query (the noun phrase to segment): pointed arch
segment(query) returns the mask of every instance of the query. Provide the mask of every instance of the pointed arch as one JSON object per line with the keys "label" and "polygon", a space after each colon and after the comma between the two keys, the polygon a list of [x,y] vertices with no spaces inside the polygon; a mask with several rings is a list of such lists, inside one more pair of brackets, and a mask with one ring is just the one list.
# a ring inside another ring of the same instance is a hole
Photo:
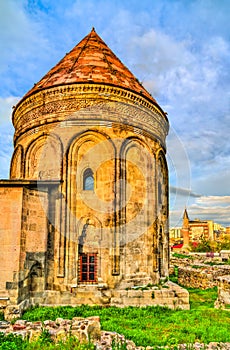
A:
{"label": "pointed arch", "polygon": [[159,209],[158,207],[158,212],[162,212],[162,216],[168,217],[169,208],[168,207],[168,168],[165,155],[163,151],[159,150],[156,161],[157,161],[157,198]]}
{"label": "pointed arch", "polygon": [[[112,140],[104,133],[89,130],[83,133],[75,135],[71,140],[66,154],[65,167],[65,185],[67,206],[66,217],[67,225],[65,226],[67,239],[71,242],[67,248],[69,252],[67,254],[74,257],[80,253],[78,244],[75,240],[76,234],[78,234],[79,228],[78,222],[80,217],[86,217],[90,220],[96,220],[92,218],[95,218],[102,223],[100,227],[104,226],[105,221],[108,220],[114,224],[114,216],[116,203],[114,199],[115,195],[113,186],[115,182],[116,172],[116,149]],[[76,276],[77,272],[73,270],[73,266],[76,266],[75,258],[68,261],[69,280],[73,280]],[[98,225],[95,230],[90,224],[85,232],[89,231],[86,238],[99,232]],[[112,241],[111,231],[108,236],[102,238],[108,240],[102,244],[108,248],[108,242]],[[99,260],[105,258],[98,252],[98,275],[100,272],[100,265]],[[86,253],[92,253],[89,251]]]}
{"label": "pointed arch", "polygon": [[[144,141],[137,137],[132,137],[125,140],[122,145],[120,155],[120,176],[122,180],[120,192],[120,222],[125,223],[122,226],[120,234],[124,243],[125,266],[123,266],[126,275],[130,275],[143,272],[145,274],[148,268],[150,273],[152,272],[147,260],[146,245],[153,244],[153,236],[149,228],[155,219],[155,203],[154,199],[155,191],[154,186],[155,166],[155,159],[152,150]],[[148,258],[152,259],[149,252]]]}
{"label": "pointed arch", "polygon": [[168,275],[169,261],[169,225],[168,220],[169,210],[168,187],[168,169],[165,154],[162,149],[158,151],[156,161],[156,173],[157,177],[156,178],[157,188],[158,222],[158,248],[159,246],[158,253],[158,268],[160,277],[164,277]]}
{"label": "pointed arch", "polygon": [[45,135],[40,136],[31,142],[27,148],[25,158],[25,177],[31,179],[60,179],[62,175],[63,146],[58,136],[54,135]]}
{"label": "pointed arch", "polygon": [[10,173],[10,178],[13,179],[19,179],[23,178],[23,174],[24,156],[24,151],[23,146],[19,144],[15,149],[11,160]]}
{"label": "pointed arch", "polygon": [[79,221],[77,227],[77,240],[76,238],[78,256],[76,256],[76,260],[78,280],[79,283],[97,283],[98,279],[101,275],[102,249],[101,245],[102,239],[102,223],[95,216],[89,215],[91,216],[82,217]]}

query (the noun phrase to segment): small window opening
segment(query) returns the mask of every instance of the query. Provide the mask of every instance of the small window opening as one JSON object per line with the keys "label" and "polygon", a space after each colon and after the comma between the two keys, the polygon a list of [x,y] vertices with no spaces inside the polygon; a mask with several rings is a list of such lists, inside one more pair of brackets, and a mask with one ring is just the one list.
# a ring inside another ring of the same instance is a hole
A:
{"label": "small window opening", "polygon": [[89,168],[85,170],[83,176],[83,190],[87,190],[90,191],[94,190],[94,180],[93,171]]}
{"label": "small window opening", "polygon": [[90,253],[86,254],[80,254],[79,278],[79,282],[83,282],[82,283],[86,282],[91,283],[95,283],[97,279],[97,257],[96,253]]}

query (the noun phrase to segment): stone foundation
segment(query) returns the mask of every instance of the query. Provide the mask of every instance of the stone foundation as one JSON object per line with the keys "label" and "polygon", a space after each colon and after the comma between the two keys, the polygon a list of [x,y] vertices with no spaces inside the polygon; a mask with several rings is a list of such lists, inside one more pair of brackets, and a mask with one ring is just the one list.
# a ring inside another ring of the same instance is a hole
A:
{"label": "stone foundation", "polygon": [[63,306],[68,305],[75,306],[79,306],[83,304],[91,305],[112,306],[122,307],[131,306],[137,307],[154,306],[158,306],[167,307],[171,309],[178,309],[188,310],[190,309],[189,300],[189,295],[188,291],[176,284],[170,281],[155,286],[139,286],[123,289],[107,289],[97,286],[83,286],[79,288],[73,288],[69,291],[64,292],[54,291],[46,291],[33,296],[17,305],[7,304],[3,307],[5,319],[10,320],[20,317],[23,311],[32,305],[51,306]]}

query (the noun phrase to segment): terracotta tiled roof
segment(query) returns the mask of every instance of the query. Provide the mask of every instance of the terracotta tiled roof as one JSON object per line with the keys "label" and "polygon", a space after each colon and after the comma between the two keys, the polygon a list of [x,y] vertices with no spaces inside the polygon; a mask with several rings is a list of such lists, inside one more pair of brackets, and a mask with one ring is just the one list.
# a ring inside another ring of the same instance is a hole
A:
{"label": "terracotta tiled roof", "polygon": [[55,66],[24,96],[26,97],[39,90],[59,85],[78,83],[101,83],[113,85],[128,89],[143,95],[155,103],[157,103],[150,94],[143,87],[129,70],[116,56],[95,31],[93,27],[91,32],[79,43]]}

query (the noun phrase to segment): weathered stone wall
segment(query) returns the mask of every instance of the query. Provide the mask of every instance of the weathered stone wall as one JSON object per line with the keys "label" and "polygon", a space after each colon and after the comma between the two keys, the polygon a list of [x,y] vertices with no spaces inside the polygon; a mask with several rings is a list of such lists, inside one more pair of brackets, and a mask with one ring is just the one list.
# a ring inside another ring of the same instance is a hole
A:
{"label": "weathered stone wall", "polygon": [[[11,179],[19,179],[39,181],[60,180],[59,193],[47,193],[30,189],[24,190],[20,260],[19,287],[19,302],[30,297],[37,300],[44,298],[43,292],[47,290],[57,292],[61,300],[65,300],[71,288],[79,288],[86,283],[85,297],[81,295],[82,303],[88,303],[88,294],[94,302],[98,299],[97,286],[101,285],[110,290],[128,282],[132,285],[157,284],[161,277],[168,277],[169,254],[168,249],[168,174],[165,156],[166,147],[165,140],[168,130],[168,121],[166,115],[157,104],[151,102],[142,95],[117,87],[86,83],[63,86],[58,86],[37,92],[21,101],[14,110],[13,115],[15,151],[12,157],[11,170]],[[89,169],[93,175],[94,186],[89,190],[84,189],[84,172]],[[94,263],[83,266],[83,259],[94,259]],[[52,300],[51,292],[46,299],[52,303],[56,301],[56,297]],[[48,216],[49,225],[45,224]]]}
{"label": "weathered stone wall", "polygon": [[[49,272],[48,283],[49,289],[64,290],[79,282],[79,243],[84,227],[85,233],[83,252],[97,254],[97,280],[105,283],[113,288],[123,279],[139,273],[145,274],[154,283],[158,283],[160,276],[168,276],[168,178],[165,157],[164,141],[168,127],[167,120],[155,108],[135,106],[123,103],[124,95],[116,95],[118,100],[98,98],[97,86],[84,89],[84,104],[80,103],[81,95],[75,94],[75,89],[66,91],[71,97],[71,102],[57,89],[55,96],[48,94],[43,102],[51,105],[53,97],[53,114],[48,110],[39,116],[39,120],[48,118],[49,123],[38,123],[34,118],[26,127],[22,120],[30,107],[27,102],[24,112],[21,107],[14,115],[16,131],[15,135],[16,147],[20,148],[13,156],[11,177],[15,177],[19,173],[18,160],[23,164],[20,173],[26,179],[42,179],[59,178],[63,179],[55,219],[50,223],[54,226],[53,241],[53,265],[49,264]],[[95,183],[94,191],[83,191],[83,173],[88,167],[93,171]],[[140,114],[151,122],[151,129],[143,131],[138,121]],[[73,112],[73,92],[78,101]],[[33,237],[33,232],[27,229],[27,235]],[[30,244],[37,246],[36,241],[32,239]],[[31,229],[36,228],[36,223],[31,223]],[[58,105],[54,104],[57,98],[60,99]],[[42,96],[38,93],[38,100]],[[37,110],[33,107],[33,114]]]}
{"label": "weathered stone wall", "polygon": [[24,188],[23,207],[23,224],[22,229],[26,238],[25,245],[25,251],[33,253],[34,252],[45,252],[47,248],[47,215],[46,217],[47,209],[47,193],[40,191],[36,189],[28,189]]}
{"label": "weathered stone wall", "polygon": [[40,289],[44,290],[45,282],[45,258],[47,247],[47,219],[46,215],[47,209],[47,193],[42,191],[24,186],[20,182],[17,186],[9,182],[8,186],[0,186],[0,203],[1,207],[0,218],[0,234],[1,244],[0,248],[1,262],[0,287],[0,303],[4,308],[8,303],[15,304],[29,297],[33,290],[38,289],[38,285],[43,286]]}
{"label": "weathered stone wall", "polygon": [[177,308],[186,310],[190,309],[189,300],[189,295],[188,291],[175,284],[171,282],[166,282],[163,286],[159,287],[153,287],[146,290],[137,289],[123,290],[116,290],[112,291],[111,305],[122,307],[125,306],[161,306],[165,306],[172,309],[177,309]]}
{"label": "weathered stone wall", "polygon": [[[75,285],[79,280],[79,249],[78,244],[84,228],[86,233],[84,251],[96,253],[98,258],[97,276],[98,280],[103,281],[112,288],[123,279],[139,273],[145,273],[152,283],[157,283],[160,276],[168,276],[168,209],[167,168],[164,162],[164,150],[157,140],[159,136],[153,137],[145,132],[139,132],[138,127],[108,121],[119,113],[124,117],[136,108],[111,101],[98,105],[94,94],[95,102],[71,115],[63,115],[63,111],[57,110],[57,114],[62,116],[63,121],[58,123],[56,114],[53,123],[38,126],[35,134],[29,130],[20,136],[20,144],[23,148],[25,156],[23,173],[26,178],[34,179],[39,177],[46,180],[53,176],[57,178],[59,173],[64,180],[61,190],[62,198],[58,199],[59,203],[55,219],[52,223],[55,227],[54,238],[54,265],[49,267],[53,277],[49,279],[49,288],[64,290],[70,285]],[[95,183],[94,191],[84,191],[82,179],[84,171],[89,166],[94,173]],[[153,113],[142,107],[142,113],[147,115]],[[156,123],[160,122],[159,115],[154,115]],[[35,228],[36,222],[30,227]],[[103,121],[98,124],[98,118]],[[30,229],[26,234],[31,235]],[[165,122],[161,121],[166,129]],[[63,105],[67,102],[63,99]],[[120,155],[119,161],[116,155]]]}
{"label": "weathered stone wall", "polygon": [[[19,271],[20,251],[21,222],[22,206],[23,192],[22,188],[14,187],[0,187],[0,208],[1,206],[0,215],[0,243],[1,270],[0,277],[0,297],[8,296],[8,293],[6,289],[10,288],[11,284],[15,282],[16,275]],[[12,294],[12,299],[16,298]],[[12,300],[15,302],[16,300]]]}
{"label": "weathered stone wall", "polygon": [[80,305],[84,304],[93,305],[125,307],[128,306],[134,306],[138,307],[145,306],[165,306],[172,309],[178,309],[176,308],[187,310],[190,308],[189,301],[189,294],[187,290],[172,282],[169,281],[161,285],[155,286],[142,286],[123,289],[107,289],[102,286],[91,285],[90,288],[85,285],[79,286],[75,288],[72,288],[68,291],[63,292],[48,290],[34,296],[18,305],[10,305],[4,310],[8,318],[18,316],[20,317],[21,313],[30,306],[36,304],[47,306],[48,305]]}
{"label": "weathered stone wall", "polygon": [[174,257],[172,253],[172,255],[170,258],[170,265],[173,266],[185,266],[198,265],[202,265],[206,266],[211,263],[213,265],[217,265],[222,262],[221,256],[216,252],[214,257],[211,256],[207,253],[188,253],[190,254],[185,254],[185,257],[183,258]]}
{"label": "weathered stone wall", "polygon": [[20,268],[19,281],[19,296],[18,303],[30,297],[31,292],[44,290],[46,273],[45,264],[45,257],[47,249],[47,230],[48,226],[46,212],[47,214],[48,206],[47,193],[31,188],[24,188],[23,197],[22,223],[21,238]]}
{"label": "weathered stone wall", "polygon": [[218,290],[218,297],[215,303],[215,307],[218,308],[224,308],[228,307],[229,310],[230,302],[230,275],[225,275],[227,276],[219,276],[221,277],[217,278]]}
{"label": "weathered stone wall", "polygon": [[178,283],[186,287],[206,289],[211,288],[218,285],[218,277],[220,276],[229,275],[230,273],[230,266],[226,265],[221,266],[217,266],[200,265],[200,267],[196,266],[196,268],[190,267],[178,267]]}
{"label": "weathered stone wall", "polygon": [[230,273],[230,265],[222,265],[222,260],[218,253],[214,256],[206,253],[199,253],[197,254],[193,253],[183,257],[179,258],[172,255],[170,259],[170,274],[173,275],[174,273],[175,267],[178,267],[178,283],[186,287],[199,288],[205,289],[214,287],[218,284],[217,280],[219,276],[226,275]]}

